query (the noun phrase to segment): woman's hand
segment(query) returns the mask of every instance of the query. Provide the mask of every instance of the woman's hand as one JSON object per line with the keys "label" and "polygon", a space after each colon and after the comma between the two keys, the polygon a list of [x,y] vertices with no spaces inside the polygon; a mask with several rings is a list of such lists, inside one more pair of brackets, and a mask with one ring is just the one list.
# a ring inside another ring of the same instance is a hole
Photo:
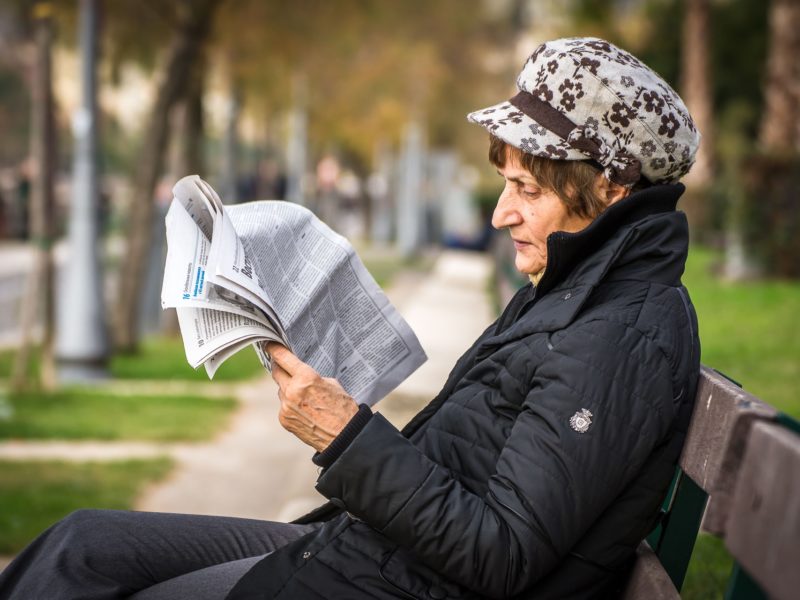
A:
{"label": "woman's hand", "polygon": [[271,342],[265,347],[272,360],[272,375],[279,388],[279,398],[281,402],[279,421],[284,428],[319,452],[324,451],[357,412],[358,408],[353,398],[349,396],[336,379],[322,377],[311,367],[303,362],[285,347],[277,343]]}

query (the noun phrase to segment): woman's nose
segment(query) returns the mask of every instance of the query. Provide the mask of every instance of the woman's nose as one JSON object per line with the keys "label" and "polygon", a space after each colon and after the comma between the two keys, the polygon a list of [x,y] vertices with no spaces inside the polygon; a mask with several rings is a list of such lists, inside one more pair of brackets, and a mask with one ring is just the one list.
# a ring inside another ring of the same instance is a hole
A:
{"label": "woman's nose", "polygon": [[499,229],[519,224],[521,217],[515,205],[515,203],[508,185],[507,185],[499,197],[495,208],[493,212],[491,224],[494,228]]}

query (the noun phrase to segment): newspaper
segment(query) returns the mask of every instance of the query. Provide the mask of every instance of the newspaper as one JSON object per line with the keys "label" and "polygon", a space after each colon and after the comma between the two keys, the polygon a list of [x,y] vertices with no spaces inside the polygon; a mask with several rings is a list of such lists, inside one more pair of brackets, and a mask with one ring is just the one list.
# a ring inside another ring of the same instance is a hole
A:
{"label": "newspaper", "polygon": [[355,401],[372,405],[397,386],[427,359],[418,339],[375,282],[347,240],[327,227],[310,211],[298,205],[279,201],[262,201],[226,206],[208,184],[195,175],[182,178],[173,189],[174,198],[166,217],[168,250],[161,296],[163,308],[176,308],[187,359],[193,368],[203,365],[211,379],[223,361],[249,345],[254,347],[263,365],[270,370],[270,360],[264,349],[265,342],[277,340],[323,376],[336,378]]}

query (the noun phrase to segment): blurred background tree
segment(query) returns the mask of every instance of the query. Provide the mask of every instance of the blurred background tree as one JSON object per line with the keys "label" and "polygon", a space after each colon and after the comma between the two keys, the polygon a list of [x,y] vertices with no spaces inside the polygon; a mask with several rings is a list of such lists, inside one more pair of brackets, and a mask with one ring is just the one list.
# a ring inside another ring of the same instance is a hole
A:
{"label": "blurred background tree", "polygon": [[[796,2],[780,0],[764,3],[741,0],[470,0],[384,2],[377,0],[266,2],[254,0],[159,3],[152,0],[102,2],[101,79],[101,160],[106,233],[125,248],[113,290],[115,339],[119,349],[134,351],[143,328],[140,308],[158,236],[153,224],[159,222],[170,183],[186,172],[200,172],[231,201],[286,194],[290,128],[304,127],[301,184],[314,186],[314,165],[327,155],[363,183],[382,163],[389,179],[408,123],[422,123],[425,152],[450,151],[479,174],[475,197],[490,210],[497,184],[485,162],[485,133],[464,122],[466,112],[512,92],[511,82],[522,61],[539,41],[559,35],[599,35],[632,50],[682,92],[705,138],[684,202],[695,240],[729,251],[719,270],[731,278],[777,274],[796,277],[796,166],[797,128],[773,125],[797,121],[797,51]],[[24,0],[0,1],[0,119],[5,141],[0,153],[0,191],[6,195],[5,206],[26,196],[24,166],[29,149],[31,23]],[[74,1],[53,0],[56,105],[53,116],[58,139],[69,139],[68,116],[74,101],[64,74],[74,69],[77,13]],[[64,215],[71,148],[62,142],[55,153],[56,215]],[[369,221],[371,197],[362,188],[358,202]],[[21,221],[10,209],[5,223]],[[7,225],[6,237],[21,234]],[[63,218],[53,219],[61,232]]]}
{"label": "blurred background tree", "polygon": [[119,278],[119,289],[114,312],[114,337],[117,347],[124,351],[135,350],[139,337],[139,319],[148,254],[152,239],[156,185],[164,167],[164,160],[168,139],[170,114],[174,106],[186,96],[198,66],[215,11],[220,4],[219,0],[184,0],[170,5],[174,13],[165,15],[172,23],[172,40],[166,52],[164,68],[150,115],[133,184],[134,193],[128,220],[127,240],[122,269],[123,276]]}
{"label": "blurred background tree", "polygon": [[769,50],[765,70],[764,107],[759,126],[758,143],[748,154],[743,169],[747,196],[746,219],[748,223],[747,240],[767,275],[796,278],[800,277],[800,213],[800,63],[796,58],[800,53],[800,2],[793,0],[772,0],[769,15]]}

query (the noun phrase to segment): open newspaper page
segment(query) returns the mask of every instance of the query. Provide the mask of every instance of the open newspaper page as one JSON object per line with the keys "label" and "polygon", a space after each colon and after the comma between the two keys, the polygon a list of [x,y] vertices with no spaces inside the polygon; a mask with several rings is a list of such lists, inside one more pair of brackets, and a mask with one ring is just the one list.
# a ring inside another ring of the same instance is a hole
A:
{"label": "open newspaper page", "polygon": [[[329,229],[308,210],[287,202],[264,201],[224,207],[213,189],[196,175],[182,179],[173,189],[177,199],[203,236],[210,232],[210,246],[184,252],[188,255],[173,270],[171,278],[181,282],[181,289],[172,292],[171,297],[188,293],[191,300],[198,282],[195,270],[189,279],[191,261],[205,264],[198,291],[201,296],[206,285],[206,302],[216,288],[232,293],[237,300],[228,304],[233,308],[239,301],[252,302],[273,326],[272,336],[255,331],[264,321],[229,309],[240,321],[222,320],[197,304],[178,306],[189,362],[213,359],[217,366],[243,344],[277,338],[322,375],[336,378],[357,401],[373,404],[397,386],[427,359],[416,337],[379,288],[346,239]],[[198,340],[210,335],[214,340],[212,351],[205,352]],[[266,367],[269,363],[260,343],[253,344]]]}
{"label": "open newspaper page", "polygon": [[205,182],[197,176],[189,176],[180,180],[173,189],[175,201],[182,205],[204,235],[211,242],[204,259],[200,283],[200,297],[214,289],[226,290],[259,309],[267,318],[273,329],[286,339],[280,321],[269,303],[260,292],[259,286],[253,285],[250,279],[242,277],[236,278],[226,277],[221,278],[217,276],[217,265],[220,249],[227,244],[233,244],[241,254],[241,245],[231,224],[225,213],[225,208],[215,191]]}
{"label": "open newspaper page", "polygon": [[261,292],[278,314],[293,352],[324,376],[335,377],[357,401],[372,404],[392,390],[427,359],[415,335],[373,279],[347,240],[330,229],[310,211],[296,204],[274,201],[262,201],[225,207],[242,246],[226,243],[221,246],[217,264],[217,274],[222,278],[246,276],[259,285]]}
{"label": "open newspaper page", "polygon": [[255,320],[267,327],[275,329],[268,317],[250,302],[226,288],[210,283],[206,279],[207,260],[211,244],[180,202],[173,202],[166,216],[166,226],[168,246],[168,252],[161,294],[163,308],[174,307],[189,307],[222,310]]}
{"label": "open newspaper page", "polygon": [[221,362],[237,351],[257,340],[273,340],[287,343],[281,329],[257,307],[231,290],[209,283],[205,277],[210,243],[204,231],[212,232],[211,223],[205,226],[190,214],[192,204],[175,199],[166,216],[168,251],[161,296],[163,308],[174,307],[177,311],[188,362],[195,368],[203,364],[211,378]]}

